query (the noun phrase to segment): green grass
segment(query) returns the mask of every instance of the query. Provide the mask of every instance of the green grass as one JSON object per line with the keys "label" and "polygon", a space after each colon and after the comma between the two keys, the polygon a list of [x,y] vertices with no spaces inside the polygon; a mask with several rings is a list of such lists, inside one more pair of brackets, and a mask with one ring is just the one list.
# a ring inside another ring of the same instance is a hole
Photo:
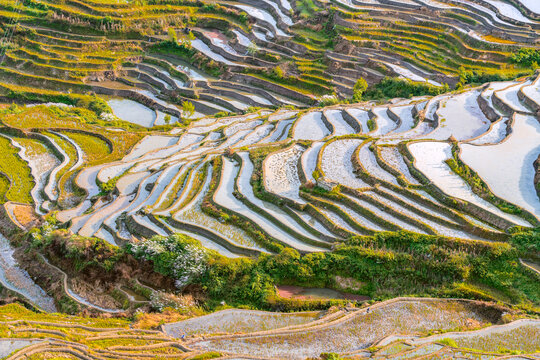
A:
{"label": "green grass", "polygon": [[[9,201],[22,202],[20,203],[32,204],[33,200],[31,196],[31,191],[34,186],[34,182],[28,164],[21,159],[18,154],[18,149],[13,146],[8,139],[4,137],[0,137],[0,150],[2,154],[0,157],[0,171],[6,175],[10,179],[11,183],[9,188],[5,193],[5,199]],[[5,189],[5,181],[1,186]]]}
{"label": "green grass", "polygon": [[214,352],[209,352],[198,355],[195,356],[190,358],[192,360],[204,360],[211,359],[219,357],[221,357],[221,353],[213,351]]}
{"label": "green grass", "polygon": [[[37,106],[29,108],[21,108],[10,113],[5,114],[1,120],[8,125],[22,130],[37,129],[60,128],[66,129],[81,130],[101,135],[111,141],[113,148],[112,152],[107,148],[103,140],[95,136],[65,132],[65,135],[79,140],[81,148],[92,149],[89,153],[99,153],[92,159],[99,162],[112,161],[125,156],[129,151],[145,134],[143,128],[124,122],[115,122],[111,123],[100,120],[95,114],[87,109],[81,107],[77,107],[66,109],[54,107]],[[106,129],[111,126],[123,128],[128,131],[113,131]],[[89,102],[84,99],[84,105]],[[91,147],[98,146],[94,149]]]}
{"label": "green grass", "polygon": [[313,0],[301,0],[296,2],[296,7],[298,8],[300,12],[300,16],[303,18],[307,18],[314,14],[315,13],[320,10],[320,8],[316,6]]}
{"label": "green grass", "polygon": [[0,321],[24,320],[33,321],[39,321],[56,323],[64,321],[67,321],[73,324],[78,324],[92,327],[103,328],[116,328],[118,327],[127,328],[129,323],[127,320],[120,318],[117,319],[113,318],[93,318],[77,316],[70,316],[63,314],[37,313],[25,308],[17,303],[6,305],[0,307]]}
{"label": "green grass", "polygon": [[85,134],[71,132],[63,134],[72,140],[80,146],[84,154],[84,159],[85,163],[89,166],[99,162],[108,156],[110,153],[109,147],[105,141],[97,137]]}
{"label": "green grass", "polygon": [[6,194],[10,187],[10,180],[3,175],[1,175],[0,178],[0,203],[4,203],[6,200]]}

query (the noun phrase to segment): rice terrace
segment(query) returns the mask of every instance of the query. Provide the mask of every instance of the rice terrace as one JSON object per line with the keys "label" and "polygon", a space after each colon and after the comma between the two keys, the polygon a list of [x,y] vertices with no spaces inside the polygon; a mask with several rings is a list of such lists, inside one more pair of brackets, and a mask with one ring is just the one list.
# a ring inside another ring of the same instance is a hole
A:
{"label": "rice terrace", "polygon": [[540,360],[540,0],[0,0],[0,359],[19,360],[205,359],[256,360],[435,359]]}

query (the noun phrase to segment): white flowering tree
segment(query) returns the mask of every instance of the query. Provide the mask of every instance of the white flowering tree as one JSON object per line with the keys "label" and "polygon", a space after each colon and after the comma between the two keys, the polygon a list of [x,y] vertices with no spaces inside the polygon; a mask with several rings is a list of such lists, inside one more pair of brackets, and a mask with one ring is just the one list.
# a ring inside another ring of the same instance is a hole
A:
{"label": "white flowering tree", "polygon": [[206,270],[207,258],[208,256],[204,248],[202,248],[199,242],[182,234],[174,234],[167,237],[161,236],[155,236],[150,239],[139,242],[130,246],[130,251],[135,257],[153,261],[155,270],[162,274],[173,277],[176,281],[177,288],[183,288],[194,280],[201,276]]}

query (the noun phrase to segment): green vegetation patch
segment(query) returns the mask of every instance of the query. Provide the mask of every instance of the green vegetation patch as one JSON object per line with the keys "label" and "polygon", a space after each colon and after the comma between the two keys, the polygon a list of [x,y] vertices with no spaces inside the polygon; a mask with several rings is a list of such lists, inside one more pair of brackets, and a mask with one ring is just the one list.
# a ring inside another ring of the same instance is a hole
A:
{"label": "green vegetation patch", "polygon": [[[157,272],[173,277],[185,285],[192,282],[199,284],[205,289],[210,300],[209,306],[218,306],[217,301],[225,300],[230,306],[248,305],[266,309],[309,310],[327,307],[329,303],[325,301],[315,302],[285,301],[276,297],[275,285],[295,285],[325,288],[336,288],[335,275],[351,278],[363,284],[360,288],[352,290],[356,294],[369,296],[379,300],[405,295],[459,297],[487,300],[498,300],[496,293],[526,308],[535,307],[540,301],[540,290],[537,285],[537,279],[520,266],[518,259],[521,253],[509,243],[473,241],[418,234],[404,231],[378,233],[372,236],[354,237],[344,244],[338,245],[331,251],[302,255],[290,248],[284,248],[280,253],[271,255],[265,254],[256,259],[242,258],[225,258],[212,251],[205,250],[194,240],[182,235],[163,237],[157,236],[138,245],[130,245],[128,250],[137,257],[154,262],[154,268]],[[482,284],[481,289],[474,284]]]}
{"label": "green vegetation patch", "polygon": [[440,86],[435,86],[426,82],[417,82],[407,79],[385,77],[382,81],[370,87],[365,91],[363,99],[366,100],[377,99],[377,100],[393,98],[410,98],[416,96],[432,95],[433,96],[448,92],[449,88],[448,85]]}
{"label": "green vegetation patch", "polygon": [[512,62],[520,65],[524,67],[530,67],[534,69],[538,68],[540,63],[540,50],[531,48],[520,48],[516,53],[512,54],[511,59]]}
{"label": "green vegetation patch", "polygon": [[96,163],[105,158],[110,154],[110,150],[108,144],[104,140],[97,137],[86,134],[76,133],[65,133],[65,135],[71,139],[80,146],[83,152],[84,152],[85,162],[89,165]]}
{"label": "green vegetation patch", "polygon": [[0,136],[0,152],[3,154],[0,157],[0,172],[3,174],[2,179],[2,188],[5,189],[6,183],[6,178],[10,180],[9,188],[5,193],[5,199],[9,201],[22,202],[20,203],[32,204],[33,200],[31,195],[31,191],[34,187],[34,183],[30,168],[27,163],[18,156],[19,150],[12,145],[9,139]]}

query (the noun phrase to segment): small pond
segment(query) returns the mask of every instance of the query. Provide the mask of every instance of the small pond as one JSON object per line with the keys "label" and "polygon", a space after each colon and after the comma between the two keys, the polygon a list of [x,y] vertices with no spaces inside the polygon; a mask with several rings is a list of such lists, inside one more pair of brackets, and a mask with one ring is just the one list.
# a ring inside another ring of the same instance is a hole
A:
{"label": "small pond", "polygon": [[112,108],[114,115],[123,120],[132,123],[142,126],[147,127],[152,127],[156,118],[156,114],[155,111],[135,101],[127,99],[112,99],[108,101],[109,106]]}

